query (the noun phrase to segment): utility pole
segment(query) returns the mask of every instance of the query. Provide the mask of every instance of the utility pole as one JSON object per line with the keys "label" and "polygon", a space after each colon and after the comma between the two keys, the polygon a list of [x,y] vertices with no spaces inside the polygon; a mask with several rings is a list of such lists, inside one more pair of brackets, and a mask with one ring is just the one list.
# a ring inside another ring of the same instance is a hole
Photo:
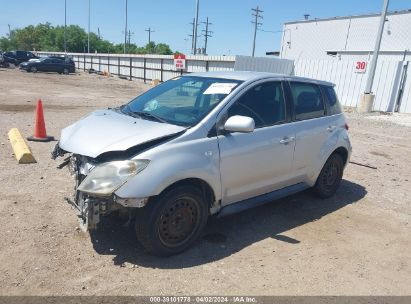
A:
{"label": "utility pole", "polygon": [[101,39],[100,30],[98,26],[98,38]]}
{"label": "utility pole", "polygon": [[197,0],[196,3],[196,14],[194,28],[194,36],[193,41],[194,39],[193,48],[193,54],[196,55],[197,51],[197,35],[198,25],[199,7],[199,0]]}
{"label": "utility pole", "polygon": [[378,57],[379,54],[382,37],[384,26],[386,19],[387,9],[388,11],[389,0],[384,0],[384,4],[382,13],[381,14],[380,22],[379,27],[377,34],[372,60],[370,65],[370,69],[365,91],[366,94],[370,94],[372,90],[372,88]]}
{"label": "utility pole", "polygon": [[370,64],[368,77],[364,93],[361,96],[359,112],[371,112],[375,96],[372,92],[372,88],[376,69],[381,43],[383,31],[389,4],[389,0],[384,0],[383,8],[380,19],[380,22],[376,38],[374,50],[372,59]]}
{"label": "utility pole", "polygon": [[254,57],[255,53],[256,40],[257,32],[258,27],[262,25],[262,23],[258,21],[264,17],[260,14],[264,12],[258,8],[260,7],[258,5],[257,8],[251,10],[253,11],[252,16],[255,17],[254,21],[251,22],[254,24],[254,35],[253,44],[252,57]]}
{"label": "utility pole", "polygon": [[151,33],[156,32],[153,30],[149,27],[149,28],[144,31],[148,32],[148,42],[150,45],[151,39]]}
{"label": "utility pole", "polygon": [[187,36],[191,37],[191,51],[193,55],[194,53],[194,41],[195,25],[195,19],[194,17],[192,22],[189,23],[192,25],[192,34]]}
{"label": "utility pole", "polygon": [[66,31],[67,27],[67,13],[66,15],[67,11],[67,0],[65,0],[65,17],[64,34],[64,50],[66,54],[67,52],[67,35]]}
{"label": "utility pole", "polygon": [[209,22],[209,18],[207,16],[206,22],[201,22],[206,25],[206,26],[205,30],[201,31],[204,33],[205,41],[204,51],[204,55],[207,55],[207,51],[208,37],[213,37],[210,35],[214,32],[210,31],[209,30],[209,25],[211,25],[213,24]]}
{"label": "utility pole", "polygon": [[128,0],[125,0],[125,29],[124,34],[125,32],[124,43],[124,49],[123,53],[126,54],[126,46],[127,42],[128,28]]}
{"label": "utility pole", "polygon": [[90,0],[88,2],[88,47],[87,49],[89,54],[90,52]]}
{"label": "utility pole", "polygon": [[10,24],[8,24],[9,34],[9,40],[11,37],[11,28]]}
{"label": "utility pole", "polygon": [[131,32],[131,30],[129,30],[127,35],[128,37],[128,50],[130,48],[131,40],[131,36],[134,35],[134,32]]}

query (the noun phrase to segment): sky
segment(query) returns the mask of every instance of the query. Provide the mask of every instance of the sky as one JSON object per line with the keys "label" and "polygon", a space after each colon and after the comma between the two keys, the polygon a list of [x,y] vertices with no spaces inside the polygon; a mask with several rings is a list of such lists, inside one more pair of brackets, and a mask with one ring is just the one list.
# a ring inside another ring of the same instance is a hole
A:
{"label": "sky", "polygon": [[[266,51],[279,51],[281,42],[281,31],[284,22],[302,20],[304,14],[310,14],[311,18],[322,18],[382,12],[383,0],[288,0],[284,1],[272,0],[200,0],[199,22],[205,21],[207,17],[212,24],[208,30],[214,31],[208,42],[208,55],[251,55],[254,29],[252,22],[251,9],[258,5],[263,12],[262,25],[257,33],[256,56],[264,56]],[[148,33],[144,30],[150,27],[155,31],[152,35],[152,41],[166,43],[174,50],[189,54],[191,47],[190,36],[192,29],[191,23],[194,17],[196,0],[128,0],[128,28],[132,31],[131,41],[139,46],[144,45],[148,42]],[[0,36],[5,36],[8,32],[8,24],[12,29],[21,28],[28,25],[49,22],[53,25],[64,25],[64,0],[22,0],[16,1],[0,0]],[[115,43],[124,42],[125,6],[126,0],[90,0],[91,6],[91,31],[97,33],[98,27],[103,38]],[[67,0],[67,24],[75,24],[81,26],[87,31],[88,23],[88,0]],[[391,0],[389,7],[391,11],[407,9],[411,9],[411,0]],[[199,36],[197,46],[204,47],[204,36]],[[199,24],[199,35],[204,28],[204,24]]]}

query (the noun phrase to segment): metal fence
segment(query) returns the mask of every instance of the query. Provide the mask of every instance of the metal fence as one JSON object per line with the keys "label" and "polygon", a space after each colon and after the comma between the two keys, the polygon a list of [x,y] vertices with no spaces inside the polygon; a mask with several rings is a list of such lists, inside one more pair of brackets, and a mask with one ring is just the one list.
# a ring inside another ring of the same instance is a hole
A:
{"label": "metal fence", "polygon": [[[76,65],[77,69],[86,71],[92,69],[99,71],[106,71],[113,75],[127,78],[131,80],[136,79],[142,80],[146,82],[156,79],[161,81],[165,81],[185,73],[213,71],[218,71],[233,70],[235,61],[235,56],[186,56],[186,70],[176,70],[174,67],[174,58],[170,55],[132,55],[110,54],[93,54],[71,53],[67,55],[72,58]],[[42,56],[59,55],[61,56],[65,54],[63,53],[38,52],[38,55]]]}
{"label": "metal fence", "polygon": [[[133,55],[68,53],[75,63],[77,68],[85,71],[92,69],[99,71],[106,71],[114,75],[132,80],[137,78],[146,82],[156,79],[165,81],[182,74],[194,72],[238,70],[259,70],[263,67],[266,72],[268,68],[272,72],[313,78],[332,82],[336,84],[336,91],[343,105],[353,107],[357,106],[361,95],[364,91],[368,73],[357,73],[355,68],[356,62],[349,60],[324,60],[300,59],[293,62],[289,60],[262,58],[255,58],[240,56],[186,56],[186,70],[175,70],[173,56],[159,55]],[[411,77],[407,77],[408,61],[378,61],[373,88],[375,99],[373,110],[391,112],[395,111],[411,113]],[[40,56],[59,55],[65,55],[63,53],[38,52]]]}

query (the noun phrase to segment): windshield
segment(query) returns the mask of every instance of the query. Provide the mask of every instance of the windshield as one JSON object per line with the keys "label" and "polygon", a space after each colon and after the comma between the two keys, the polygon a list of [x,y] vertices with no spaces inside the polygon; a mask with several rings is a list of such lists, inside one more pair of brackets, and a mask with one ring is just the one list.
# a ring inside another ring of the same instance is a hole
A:
{"label": "windshield", "polygon": [[188,76],[181,76],[168,81],[148,91],[137,97],[128,104],[121,108],[122,112],[126,114],[139,117],[143,119],[149,119],[167,123],[185,126],[193,126],[201,120],[237,86],[241,83],[241,81],[226,79]]}

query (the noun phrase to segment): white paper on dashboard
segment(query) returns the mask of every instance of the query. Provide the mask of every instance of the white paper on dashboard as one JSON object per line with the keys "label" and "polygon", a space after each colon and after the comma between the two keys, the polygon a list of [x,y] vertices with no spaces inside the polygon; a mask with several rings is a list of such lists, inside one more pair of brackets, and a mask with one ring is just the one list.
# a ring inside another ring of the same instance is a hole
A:
{"label": "white paper on dashboard", "polygon": [[226,94],[226,95],[230,93],[233,88],[238,84],[235,83],[214,83],[210,85],[203,94]]}

